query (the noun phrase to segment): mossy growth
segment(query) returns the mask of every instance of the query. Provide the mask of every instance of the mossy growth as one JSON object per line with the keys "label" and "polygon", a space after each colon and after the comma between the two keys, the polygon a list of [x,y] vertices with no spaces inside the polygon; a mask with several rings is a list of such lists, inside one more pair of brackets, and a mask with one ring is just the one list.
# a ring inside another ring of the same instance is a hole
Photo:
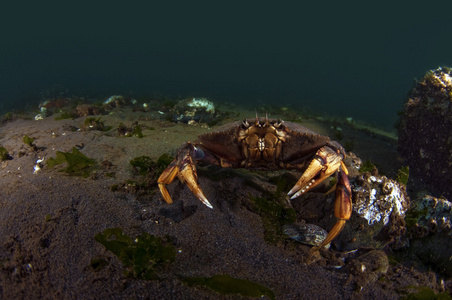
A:
{"label": "mossy growth", "polygon": [[282,203],[285,199],[285,195],[284,191],[287,185],[287,181],[282,177],[277,181],[277,190],[273,198],[256,197],[250,196],[252,202],[257,213],[261,216],[265,230],[264,237],[267,243],[275,244],[286,239],[282,229],[283,225],[294,223],[296,220],[296,213],[294,209],[283,205]]}
{"label": "mossy growth", "polygon": [[196,277],[182,278],[183,282],[190,286],[199,286],[199,285],[207,287],[213,290],[222,295],[234,295],[238,294],[244,297],[262,298],[262,297],[266,296],[271,299],[275,299],[274,292],[270,289],[262,285],[249,280],[243,279],[234,278],[229,275],[225,274],[215,275],[211,277]]}
{"label": "mossy growth", "polygon": [[135,158],[130,161],[130,164],[137,170],[140,175],[144,176],[150,172],[151,170],[155,165],[154,161],[148,156],[141,156]]}
{"label": "mossy growth", "polygon": [[67,163],[67,167],[59,171],[69,174],[68,175],[87,177],[98,167],[97,162],[93,159],[89,158],[80,152],[77,148],[73,147],[71,152],[65,152],[57,151],[55,158],[50,158],[47,160],[47,164],[50,168],[60,164]]}
{"label": "mossy growth", "polygon": [[154,162],[151,158],[147,156],[143,156],[137,157],[131,160],[130,163],[138,172],[140,175],[145,176],[151,172],[158,174],[162,173],[166,167],[170,164],[173,159],[170,155],[166,154],[162,154],[157,160],[157,162]]}
{"label": "mossy growth", "polygon": [[432,288],[425,286],[408,286],[407,289],[412,289],[417,290],[417,292],[408,294],[407,296],[401,298],[401,299],[408,300],[419,300],[424,299],[439,300],[451,300],[452,298],[450,294],[446,292],[440,293],[435,293],[435,292]]}
{"label": "mossy growth", "polygon": [[407,185],[409,177],[409,166],[405,166],[399,169],[397,174],[396,181],[405,185]]}
{"label": "mossy growth", "polygon": [[3,161],[7,160],[11,160],[12,158],[9,154],[7,150],[2,146],[0,146],[0,160]]}
{"label": "mossy growth", "polygon": [[157,178],[166,168],[173,159],[170,155],[166,154],[162,154],[155,163],[150,157],[146,156],[140,156],[135,158],[130,161],[131,166],[133,167],[142,178],[137,180],[133,179],[126,180],[123,184],[112,186],[112,191],[126,191],[127,193],[131,193],[139,195],[151,194],[155,192],[157,188]]}
{"label": "mossy growth", "polygon": [[23,143],[31,147],[34,147],[33,143],[35,140],[35,139],[28,136],[29,135],[24,135],[23,138]]}
{"label": "mossy growth", "polygon": [[367,161],[363,162],[359,170],[360,173],[371,172],[378,168],[369,160],[365,160]]}
{"label": "mossy growth", "polygon": [[145,233],[133,238],[125,234],[121,228],[109,228],[95,235],[95,240],[100,243],[108,250],[117,256],[122,262],[126,268],[125,275],[138,279],[151,280],[158,279],[158,272],[162,270],[175,260],[176,254],[175,248],[168,240],[168,238],[164,239]]}
{"label": "mossy growth", "polygon": [[53,118],[58,121],[58,120],[73,119],[77,118],[79,116],[74,112],[66,111],[62,111],[57,117]]}
{"label": "mossy growth", "polygon": [[419,210],[414,206],[413,208],[413,206],[408,209],[406,213],[405,218],[406,227],[409,229],[416,225],[422,217],[425,217],[428,213],[428,208],[426,207],[422,208],[424,209]]}

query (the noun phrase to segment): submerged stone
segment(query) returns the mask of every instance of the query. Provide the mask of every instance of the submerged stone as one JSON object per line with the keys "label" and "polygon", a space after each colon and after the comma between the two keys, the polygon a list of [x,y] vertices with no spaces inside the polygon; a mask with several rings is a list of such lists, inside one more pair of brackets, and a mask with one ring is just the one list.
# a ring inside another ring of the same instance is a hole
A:
{"label": "submerged stone", "polygon": [[447,67],[441,67],[435,70],[428,71],[426,75],[415,84],[405,105],[399,128],[398,151],[409,166],[412,175],[426,185],[430,192],[452,198],[452,176],[450,169],[452,162],[452,140],[451,136],[452,126],[452,69]]}

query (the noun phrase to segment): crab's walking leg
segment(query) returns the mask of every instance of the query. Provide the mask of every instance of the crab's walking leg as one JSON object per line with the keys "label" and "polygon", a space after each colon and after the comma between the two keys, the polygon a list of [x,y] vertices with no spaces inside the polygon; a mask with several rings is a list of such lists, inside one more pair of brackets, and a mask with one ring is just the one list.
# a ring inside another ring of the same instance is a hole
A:
{"label": "crab's walking leg", "polygon": [[335,198],[335,207],[334,212],[335,216],[338,220],[332,229],[328,234],[326,238],[318,248],[316,247],[312,248],[311,251],[315,251],[327,245],[341,232],[345,225],[346,221],[350,219],[352,211],[351,190],[350,183],[347,176],[347,170],[343,162],[341,162],[341,169],[338,175],[338,182],[336,187]]}
{"label": "crab's walking leg", "polygon": [[161,175],[158,180],[159,188],[163,197],[167,203],[172,203],[172,200],[168,192],[166,186],[173,181],[176,175],[177,175],[181,182],[185,183],[196,197],[204,204],[210,208],[214,208],[212,206],[203,193],[197,182],[197,176],[196,169],[195,165],[193,161],[194,151],[197,149],[191,144],[187,142],[186,146],[181,149],[177,155],[176,159],[173,161]]}
{"label": "crab's walking leg", "polygon": [[158,185],[161,193],[165,201],[169,204],[173,202],[166,187],[166,185],[170,184],[172,182],[179,171],[179,169],[176,164],[177,164],[177,160],[173,160],[167,168],[163,171],[158,180]]}

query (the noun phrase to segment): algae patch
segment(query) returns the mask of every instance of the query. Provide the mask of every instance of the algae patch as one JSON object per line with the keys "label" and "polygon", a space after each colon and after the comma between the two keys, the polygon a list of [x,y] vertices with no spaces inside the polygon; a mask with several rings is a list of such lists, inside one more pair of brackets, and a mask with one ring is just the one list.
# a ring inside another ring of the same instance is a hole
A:
{"label": "algae patch", "polygon": [[167,240],[145,233],[138,235],[135,239],[123,233],[122,229],[118,228],[109,228],[95,235],[95,240],[100,243],[108,250],[117,256],[127,268],[125,275],[130,276],[137,279],[152,280],[158,279],[157,272],[166,267],[175,260],[176,252],[175,248]]}
{"label": "algae patch", "polygon": [[184,278],[181,280],[190,286],[195,286],[199,285],[207,287],[215,291],[220,294],[224,295],[231,294],[238,294],[245,297],[251,297],[260,298],[266,296],[270,297],[271,299],[275,299],[274,292],[268,288],[264,286],[249,280],[243,279],[234,278],[229,275],[225,274],[223,275],[217,275],[210,277],[206,278],[202,277],[194,277]]}
{"label": "algae patch", "polygon": [[88,177],[93,170],[97,168],[97,162],[93,159],[89,158],[80,152],[77,148],[73,147],[71,152],[66,152],[56,151],[56,158],[50,158],[47,160],[47,164],[50,168],[60,164],[67,163],[67,167],[59,171],[69,174],[68,175]]}
{"label": "algae patch", "polygon": [[35,139],[28,136],[29,135],[24,135],[23,138],[23,143],[31,147],[35,146],[33,144],[33,143]]}
{"label": "algae patch", "polygon": [[451,300],[452,298],[447,292],[439,293],[437,293],[429,287],[417,286],[409,286],[406,288],[417,290],[417,292],[415,293],[411,293],[400,299],[409,300],[419,300],[423,299],[442,300]]}
{"label": "algae patch", "polygon": [[285,196],[284,190],[287,185],[287,182],[284,178],[280,177],[277,182],[277,189],[273,197],[267,198],[250,196],[251,201],[253,204],[254,208],[261,217],[265,230],[264,237],[266,242],[273,244],[286,239],[282,229],[284,225],[291,224],[296,221],[296,214],[295,210],[282,204]]}
{"label": "algae patch", "polygon": [[0,161],[11,160],[12,158],[9,154],[7,150],[2,146],[0,146]]}
{"label": "algae patch", "polygon": [[396,181],[405,185],[407,185],[409,177],[409,166],[407,166],[400,168],[398,171]]}

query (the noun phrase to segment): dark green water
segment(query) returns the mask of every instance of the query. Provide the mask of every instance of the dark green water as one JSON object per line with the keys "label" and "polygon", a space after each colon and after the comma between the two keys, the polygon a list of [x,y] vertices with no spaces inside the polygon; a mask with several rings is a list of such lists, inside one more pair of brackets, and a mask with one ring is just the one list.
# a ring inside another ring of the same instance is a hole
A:
{"label": "dark green water", "polygon": [[249,104],[258,107],[263,104],[290,105],[362,120],[391,130],[415,77],[421,78],[426,71],[444,65],[452,66],[452,29],[447,1],[430,6],[423,6],[393,4],[385,6],[384,2],[365,4],[352,4],[320,2],[313,4],[266,4],[262,2],[224,3],[179,1],[174,3],[141,6],[134,4],[115,5],[109,2],[95,2],[103,4],[7,4],[2,8],[0,60],[0,113],[28,104],[34,109],[56,83],[70,94],[104,96],[115,94],[143,94],[176,97],[207,97],[213,101]]}

